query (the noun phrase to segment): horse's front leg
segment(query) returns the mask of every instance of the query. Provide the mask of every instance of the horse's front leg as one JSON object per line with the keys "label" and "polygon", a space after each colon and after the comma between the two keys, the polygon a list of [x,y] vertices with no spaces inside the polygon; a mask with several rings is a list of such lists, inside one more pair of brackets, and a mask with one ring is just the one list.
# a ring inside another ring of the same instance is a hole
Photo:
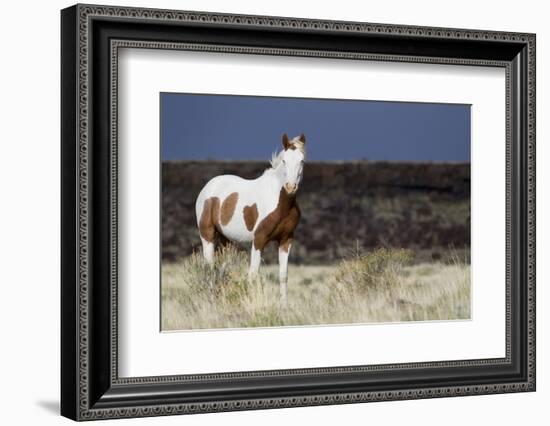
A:
{"label": "horse's front leg", "polygon": [[282,239],[279,243],[279,248],[278,252],[279,256],[279,273],[280,295],[280,299],[282,304],[286,304],[287,300],[287,289],[288,267],[288,258],[292,242],[292,238]]}
{"label": "horse's front leg", "polygon": [[259,270],[261,259],[262,250],[256,248],[254,242],[252,245],[251,251],[250,268],[249,266],[248,278],[251,279],[256,276]]}

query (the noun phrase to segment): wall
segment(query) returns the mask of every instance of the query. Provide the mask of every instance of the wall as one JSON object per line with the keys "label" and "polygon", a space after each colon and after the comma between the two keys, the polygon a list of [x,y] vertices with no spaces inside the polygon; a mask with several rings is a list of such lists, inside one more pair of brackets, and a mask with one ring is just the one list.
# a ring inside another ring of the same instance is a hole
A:
{"label": "wall", "polygon": [[[31,1],[2,4],[0,103],[2,110],[0,172],[2,202],[0,229],[1,288],[0,315],[3,336],[0,369],[3,424],[65,424],[68,420],[58,417],[59,373],[59,20],[59,9],[72,4],[66,1],[54,0],[46,2]],[[241,0],[145,1],[106,1],[102,3],[171,8],[409,24],[533,32],[537,32],[538,70],[538,229],[538,389],[536,393],[338,406],[205,415],[201,416],[131,420],[132,424],[171,424],[210,425],[222,423],[237,425],[312,423],[317,424],[370,424],[449,425],[477,424],[481,419],[500,425],[513,425],[526,422],[541,424],[550,397],[549,338],[548,290],[550,243],[548,232],[550,171],[546,164],[550,157],[547,141],[549,126],[543,118],[550,114],[547,77],[550,73],[550,33],[542,1],[464,1],[448,3],[437,1],[352,2],[347,0],[320,2],[283,0],[259,2]]]}

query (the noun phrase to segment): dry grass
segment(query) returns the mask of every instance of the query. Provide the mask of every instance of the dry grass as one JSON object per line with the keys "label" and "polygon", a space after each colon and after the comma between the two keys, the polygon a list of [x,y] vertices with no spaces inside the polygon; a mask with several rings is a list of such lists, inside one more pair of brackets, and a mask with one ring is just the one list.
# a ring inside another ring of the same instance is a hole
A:
{"label": "dry grass", "polygon": [[258,280],[247,282],[248,255],[230,246],[216,252],[216,261],[213,269],[205,264],[200,254],[194,254],[177,264],[164,264],[162,270],[162,330],[288,326],[326,324],[338,324],[465,319],[470,318],[470,266],[456,257],[449,263],[430,263],[410,265],[413,253],[407,250],[380,249],[366,254],[356,254],[334,266],[289,266],[288,301],[286,307],[279,304],[278,273],[277,265],[263,265]]}

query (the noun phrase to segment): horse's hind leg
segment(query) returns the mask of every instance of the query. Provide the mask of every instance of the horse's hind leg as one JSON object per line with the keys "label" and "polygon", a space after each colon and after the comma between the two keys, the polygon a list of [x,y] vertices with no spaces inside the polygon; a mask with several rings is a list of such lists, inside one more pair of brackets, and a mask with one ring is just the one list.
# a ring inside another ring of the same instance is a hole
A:
{"label": "horse's hind leg", "polygon": [[219,199],[215,196],[204,201],[203,207],[201,212],[197,211],[199,232],[201,239],[203,251],[203,255],[207,263],[213,264],[214,258],[214,240],[215,242],[217,232],[216,227],[216,219],[219,213]]}
{"label": "horse's hind leg", "polygon": [[209,264],[213,264],[214,260],[214,251],[215,247],[213,242],[210,242],[205,239],[201,236],[201,238],[203,254],[205,261]]}

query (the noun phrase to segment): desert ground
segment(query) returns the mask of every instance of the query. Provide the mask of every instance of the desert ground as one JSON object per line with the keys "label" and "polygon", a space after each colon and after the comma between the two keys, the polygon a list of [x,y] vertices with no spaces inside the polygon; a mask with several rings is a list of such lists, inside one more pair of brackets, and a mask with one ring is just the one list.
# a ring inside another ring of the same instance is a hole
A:
{"label": "desert ground", "polygon": [[230,246],[219,250],[213,267],[206,265],[200,254],[194,254],[179,262],[165,265],[162,270],[162,331],[176,330],[338,324],[469,319],[470,315],[470,266],[457,256],[445,262],[413,263],[411,250],[380,249],[364,254],[357,253],[334,265],[289,265],[288,300],[284,305],[279,302],[278,271],[276,264],[262,266],[259,277],[254,280],[247,280],[248,261],[246,252]]}

